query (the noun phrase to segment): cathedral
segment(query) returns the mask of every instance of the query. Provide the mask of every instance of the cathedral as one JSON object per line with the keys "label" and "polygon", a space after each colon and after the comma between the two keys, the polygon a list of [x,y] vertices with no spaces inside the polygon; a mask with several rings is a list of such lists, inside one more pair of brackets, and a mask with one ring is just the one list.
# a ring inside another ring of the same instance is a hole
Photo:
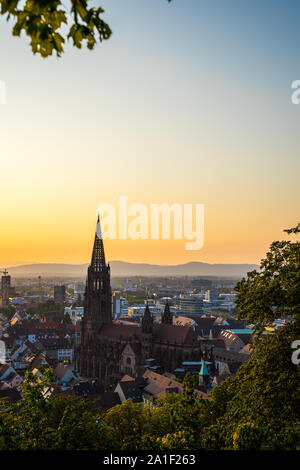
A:
{"label": "cathedral", "polygon": [[177,368],[181,366],[183,361],[201,361],[202,356],[201,345],[194,330],[190,327],[174,325],[172,315],[167,303],[160,323],[154,322],[147,304],[140,326],[124,325],[112,320],[112,310],[110,276],[110,266],[106,262],[99,217],[98,217],[91,263],[88,268],[84,302],[84,313],[81,325],[81,340],[75,356],[75,367],[81,376],[97,379],[104,384],[110,375],[120,379],[125,374],[138,378],[145,370],[146,365],[153,360],[162,372],[172,372]]}

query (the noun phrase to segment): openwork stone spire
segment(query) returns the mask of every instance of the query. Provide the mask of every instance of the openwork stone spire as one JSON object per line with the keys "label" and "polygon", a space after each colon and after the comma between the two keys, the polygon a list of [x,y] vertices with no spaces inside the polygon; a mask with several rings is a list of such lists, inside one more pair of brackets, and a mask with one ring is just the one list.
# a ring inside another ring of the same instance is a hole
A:
{"label": "openwork stone spire", "polygon": [[153,319],[147,302],[146,306],[142,320],[142,329],[143,333],[151,333],[152,331],[153,323]]}
{"label": "openwork stone spire", "polygon": [[161,323],[166,324],[172,324],[173,322],[173,317],[170,311],[170,309],[168,301],[167,300],[165,307],[164,312],[162,316]]}
{"label": "openwork stone spire", "polygon": [[112,322],[111,290],[110,281],[110,268],[107,263],[106,265],[104,248],[100,224],[100,220],[98,215],[93,251],[91,263],[88,269],[84,305],[84,314],[82,324],[82,341],[84,345],[88,345],[91,340],[95,339],[95,338],[103,324],[107,324]]}
{"label": "openwork stone spire", "polygon": [[100,270],[105,267],[106,267],[105,256],[104,248],[101,229],[100,220],[99,215],[98,217],[96,229],[94,245],[93,250],[91,263],[91,267],[96,271]]}

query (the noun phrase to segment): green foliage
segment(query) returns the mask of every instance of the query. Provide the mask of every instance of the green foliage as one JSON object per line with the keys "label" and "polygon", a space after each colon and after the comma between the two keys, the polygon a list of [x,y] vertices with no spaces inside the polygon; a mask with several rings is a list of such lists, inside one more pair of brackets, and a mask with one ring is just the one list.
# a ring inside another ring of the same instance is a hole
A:
{"label": "green foliage", "polygon": [[63,318],[62,323],[67,324],[71,324],[72,322],[71,318],[70,317],[69,313],[66,313]]}
{"label": "green foliage", "polygon": [[[255,270],[249,273],[246,278],[243,279],[236,285],[237,297],[236,303],[239,311],[239,318],[246,318],[248,322],[257,322],[257,328],[269,325],[278,317],[299,317],[300,313],[300,241],[293,242],[289,241],[277,241],[272,243],[270,249],[265,258],[261,262],[260,271]],[[300,235],[300,223],[298,226],[294,228],[286,230],[288,234]]]}
{"label": "green foliage", "polygon": [[81,307],[83,306],[83,301],[80,294],[78,295],[78,299],[73,303],[72,308]]}
{"label": "green foliage", "polygon": [[2,414],[2,420],[6,429],[9,429],[4,438],[4,448],[26,450],[42,449],[47,448],[47,441],[49,441],[47,421],[47,415],[50,409],[50,402],[44,399],[42,392],[45,383],[51,380],[51,370],[45,371],[44,381],[39,382],[37,377],[27,371],[25,380],[22,385],[22,400],[14,405],[7,406]]}
{"label": "green foliage", "polygon": [[49,300],[46,302],[37,304],[36,306],[27,309],[27,312],[32,315],[37,315],[41,317],[45,317],[50,320],[52,316],[61,316],[63,320],[64,312],[64,308],[60,304],[56,304],[53,300]]}
{"label": "green foliage", "polygon": [[149,424],[151,413],[150,407],[144,406],[140,403],[135,403],[131,400],[126,400],[125,402],[110,409],[104,417],[103,432],[106,437],[105,445],[105,449],[118,450],[132,450],[139,449],[141,436],[147,433],[147,428],[149,428]]}
{"label": "green foliage", "polygon": [[[74,398],[70,400],[65,398],[65,404],[62,415],[59,416],[59,424],[56,429],[57,437],[55,447],[62,450],[86,450],[90,449],[94,450],[98,449],[101,441],[100,436],[100,428],[98,423],[101,418],[94,415],[88,410],[86,400]],[[57,405],[56,400],[54,400],[54,405]]]}
{"label": "green foliage", "polygon": [[151,417],[149,433],[144,437],[143,441],[144,448],[148,449],[157,448],[159,445],[161,437],[165,436],[168,434],[176,432],[176,424],[174,418],[173,419],[174,414],[180,405],[182,401],[182,397],[180,395],[173,393],[167,393],[164,397],[159,399],[156,407],[151,407]]}
{"label": "green foliage", "polygon": [[74,397],[67,397],[60,395],[48,398],[43,393],[45,386],[54,378],[50,369],[45,371],[43,380],[41,381],[31,373],[27,373],[25,380],[22,385],[22,400],[15,404],[0,403],[0,450],[11,450],[15,449],[24,450],[49,449],[66,449],[71,450],[100,449],[101,436],[99,423],[103,417],[85,399]]}
{"label": "green foliage", "polygon": [[146,294],[147,296],[146,292],[142,292],[144,293],[137,294],[135,295],[129,294],[126,296],[128,303],[129,307],[131,305],[139,304],[143,304],[145,299]]}
{"label": "green foliage", "polygon": [[214,432],[219,436],[214,448],[233,448],[248,449],[250,445],[256,449],[262,449],[285,448],[279,436],[284,435],[290,438],[289,447],[294,448],[300,445],[299,436],[296,431],[300,415],[300,404],[299,400],[300,388],[300,368],[291,362],[291,343],[300,336],[299,324],[293,323],[272,335],[262,336],[257,340],[250,360],[241,366],[235,378],[227,379],[212,391],[211,410],[211,425],[206,427],[203,442],[204,446],[213,445]]}
{"label": "green foliage", "polygon": [[187,373],[183,381],[183,395],[175,408],[171,411],[171,421],[174,425],[175,429],[175,436],[169,433],[168,435],[161,439],[162,449],[168,449],[172,450],[177,439],[179,444],[174,447],[179,450],[181,445],[184,449],[191,449],[196,447],[199,439],[199,434],[204,423],[202,423],[202,417],[205,415],[204,410],[206,405],[204,400],[196,395],[195,390],[196,382],[195,379],[197,378],[192,376]]}
{"label": "green foliage", "polygon": [[10,320],[12,318],[16,311],[15,307],[10,305],[6,307],[0,307],[0,313],[8,320]]}
{"label": "green foliage", "polygon": [[[20,36],[23,31],[31,40],[30,45],[34,54],[38,53],[45,58],[51,55],[55,52],[59,57],[64,50],[63,47],[66,39],[71,39],[77,48],[81,48],[83,43],[86,43],[88,49],[93,49],[98,39],[101,42],[110,38],[112,32],[109,26],[101,17],[104,12],[103,8],[99,6],[99,8],[89,7],[89,0],[66,0],[66,3],[59,0],[28,0],[24,3],[19,0],[0,0],[1,9],[0,14],[6,15],[7,19],[13,18],[14,23],[12,33],[16,36]],[[67,34],[63,33],[63,24],[67,29],[69,27]]]}

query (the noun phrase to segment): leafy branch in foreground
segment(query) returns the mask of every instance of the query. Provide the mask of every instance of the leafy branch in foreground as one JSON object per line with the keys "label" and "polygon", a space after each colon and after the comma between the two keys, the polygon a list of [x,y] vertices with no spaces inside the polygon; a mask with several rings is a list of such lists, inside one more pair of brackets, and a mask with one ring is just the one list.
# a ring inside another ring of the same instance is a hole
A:
{"label": "leafy branch in foreground", "polygon": [[[89,0],[67,0],[69,3],[69,9],[59,0],[28,0],[24,3],[19,0],[0,0],[0,15],[6,15],[7,20],[14,18],[14,23],[12,31],[13,35],[18,36],[23,32],[31,38],[30,45],[34,54],[38,53],[45,58],[49,56],[55,51],[58,57],[64,52],[63,45],[66,39],[72,39],[74,47],[81,48],[84,41],[89,49],[93,49],[98,39],[101,42],[110,38],[112,32],[109,26],[101,17],[104,12],[103,8],[99,6],[99,8],[89,7]],[[70,25],[68,33],[64,35],[61,29],[65,25]]]}

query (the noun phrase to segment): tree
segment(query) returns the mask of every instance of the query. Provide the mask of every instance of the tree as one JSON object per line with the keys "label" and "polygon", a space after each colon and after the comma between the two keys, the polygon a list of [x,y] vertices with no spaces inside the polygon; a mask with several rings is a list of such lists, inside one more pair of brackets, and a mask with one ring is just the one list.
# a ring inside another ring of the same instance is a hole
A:
{"label": "tree", "polygon": [[65,324],[72,324],[72,321],[70,317],[69,313],[66,313],[63,318],[62,323]]}
{"label": "tree", "polygon": [[98,450],[102,448],[102,437],[101,433],[102,427],[101,423],[102,419],[102,415],[98,412],[95,414],[92,409],[92,406],[84,398],[58,396],[53,399],[53,410],[55,411],[59,405],[60,411],[56,425],[57,435],[55,444],[55,448],[62,450]]}
{"label": "tree", "polygon": [[143,437],[143,448],[149,449],[168,450],[189,450],[198,448],[198,444],[203,427],[205,426],[206,410],[208,403],[195,393],[195,378],[187,373],[183,381],[183,395],[168,393],[162,398],[158,402],[157,406],[152,413],[150,419],[151,427],[149,433]]}
{"label": "tree", "polygon": [[47,302],[37,304],[36,306],[28,308],[27,312],[32,315],[37,315],[43,318],[43,317],[50,318],[53,316],[61,316],[63,319],[64,313],[64,309],[62,305],[58,304],[57,304],[52,300],[45,301]]}
{"label": "tree", "polygon": [[[63,45],[66,39],[72,39],[74,47],[81,48],[83,43],[86,43],[88,49],[93,49],[98,39],[101,42],[110,38],[112,32],[109,26],[102,18],[104,11],[100,5],[98,8],[90,7],[90,0],[66,0],[66,4],[60,0],[26,0],[25,3],[18,0],[0,0],[1,9],[0,14],[6,16],[7,20],[13,19],[14,23],[12,31],[12,35],[20,36],[23,31],[31,40],[30,43],[33,54],[39,53],[44,59],[55,52],[59,57],[64,50]],[[68,25],[68,33],[64,34],[62,30],[64,25]]]}
{"label": "tree", "polygon": [[83,301],[82,298],[80,294],[78,294],[78,298],[77,299],[73,304],[73,308],[80,307],[84,306],[83,305]]}
{"label": "tree", "polygon": [[155,407],[151,407],[150,422],[150,426],[147,433],[143,437],[142,443],[143,449],[159,449],[161,446],[161,441],[164,436],[172,434],[176,432],[176,424],[173,418],[175,410],[179,408],[183,398],[178,393],[168,393],[163,397],[158,399]]}
{"label": "tree", "polygon": [[[264,327],[270,325],[276,318],[283,317],[289,317],[294,321],[299,321],[300,315],[300,241],[293,242],[284,240],[271,243],[270,250],[261,262],[260,271],[253,271],[247,274],[247,278],[243,278],[236,286],[237,296],[236,302],[239,313],[239,318],[256,323],[256,328],[262,331]],[[284,231],[290,235],[299,235],[300,231],[300,223],[294,228]]]}
{"label": "tree", "polygon": [[245,450],[254,449],[300,449],[300,404],[299,400],[300,388],[300,368],[291,362],[291,344],[295,338],[299,337],[300,330],[292,323],[273,334],[262,335],[256,343],[250,360],[241,366],[235,378],[231,378],[224,381],[212,391],[212,399],[209,404],[209,413],[207,424],[203,430],[199,446],[210,449],[241,449]]}
{"label": "tree", "polygon": [[0,450],[41,450],[45,449],[52,450],[58,449],[77,450],[89,449],[94,450],[102,449],[101,431],[102,414],[93,405],[85,399],[77,397],[68,397],[61,395],[47,397],[43,394],[46,385],[52,381],[52,371],[49,369],[44,372],[43,380],[39,380],[32,372],[26,373],[25,380],[22,385],[22,400],[12,405],[0,400]]}
{"label": "tree", "polygon": [[135,450],[140,448],[140,442],[143,435],[148,433],[151,413],[151,409],[141,403],[134,403],[131,399],[124,401],[121,405],[117,405],[109,410],[104,417],[104,426],[103,430],[105,438],[105,449],[120,450]]}
{"label": "tree", "polygon": [[4,424],[5,435],[3,437],[1,428],[0,434],[4,449],[14,449],[27,450],[44,449],[48,447],[50,441],[52,441],[52,434],[47,425],[47,415],[50,409],[51,404],[43,395],[43,389],[46,383],[52,380],[52,372],[48,369],[44,374],[44,378],[41,382],[32,372],[27,372],[25,379],[22,385],[22,400],[14,404],[5,407],[5,411],[1,417]]}
{"label": "tree", "polygon": [[16,312],[16,310],[14,306],[10,305],[6,307],[0,307],[0,313],[2,313],[4,317],[6,317],[7,320],[11,320],[11,319]]}

